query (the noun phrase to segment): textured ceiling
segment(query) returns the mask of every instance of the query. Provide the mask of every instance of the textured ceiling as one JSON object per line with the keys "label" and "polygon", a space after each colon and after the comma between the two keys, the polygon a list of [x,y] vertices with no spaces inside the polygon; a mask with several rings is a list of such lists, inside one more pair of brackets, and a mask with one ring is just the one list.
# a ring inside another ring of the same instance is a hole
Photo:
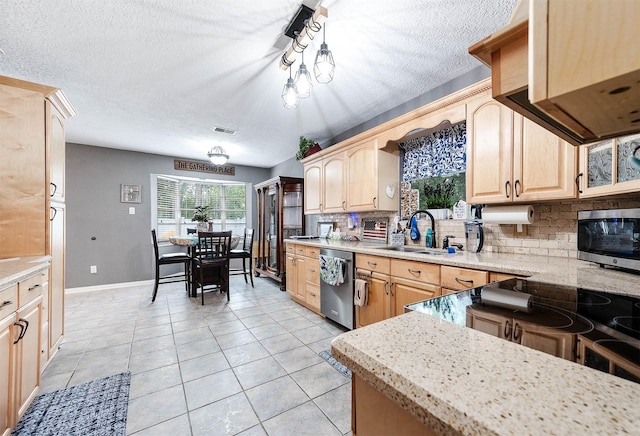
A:
{"label": "textured ceiling", "polygon": [[[2,0],[0,23],[0,74],[62,88],[79,115],[67,121],[67,141],[76,143],[161,154],[190,159],[206,159],[206,152],[214,145],[222,145],[230,155],[230,164],[271,167],[295,155],[300,134],[322,142],[416,97],[480,65],[467,51],[468,47],[506,24],[518,0],[324,0],[321,5],[327,8],[326,41],[336,60],[335,80],[326,85],[314,84],[311,98],[304,100],[293,110],[284,109],[280,95],[289,73],[279,69],[279,60],[289,40],[281,34],[302,1],[298,0],[163,0]],[[322,39],[319,34],[307,50],[304,63],[311,66]],[[233,136],[212,131],[217,126],[238,130]],[[303,2],[315,9],[318,1]]]}

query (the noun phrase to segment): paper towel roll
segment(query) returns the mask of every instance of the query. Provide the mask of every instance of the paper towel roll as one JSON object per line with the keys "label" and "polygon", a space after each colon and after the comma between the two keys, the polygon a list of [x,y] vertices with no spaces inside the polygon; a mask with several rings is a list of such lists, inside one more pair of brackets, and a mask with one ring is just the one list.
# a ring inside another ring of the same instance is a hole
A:
{"label": "paper towel roll", "polygon": [[492,206],[494,207],[487,206],[482,209],[482,223],[507,224],[532,224],[534,219],[534,210],[532,205],[519,205],[517,206]]}
{"label": "paper towel roll", "polygon": [[481,301],[485,304],[513,310],[523,311],[528,313],[533,310],[532,306],[531,295],[526,293],[518,292],[497,288],[492,288],[485,286],[481,292]]}

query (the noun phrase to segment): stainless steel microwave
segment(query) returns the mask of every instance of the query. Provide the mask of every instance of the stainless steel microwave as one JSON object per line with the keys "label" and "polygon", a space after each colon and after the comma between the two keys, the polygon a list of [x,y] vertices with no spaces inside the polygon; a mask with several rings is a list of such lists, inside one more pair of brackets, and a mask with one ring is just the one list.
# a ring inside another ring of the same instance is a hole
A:
{"label": "stainless steel microwave", "polygon": [[630,209],[583,211],[578,211],[577,237],[578,259],[599,263],[601,266],[608,265],[632,270],[640,271],[640,208]]}

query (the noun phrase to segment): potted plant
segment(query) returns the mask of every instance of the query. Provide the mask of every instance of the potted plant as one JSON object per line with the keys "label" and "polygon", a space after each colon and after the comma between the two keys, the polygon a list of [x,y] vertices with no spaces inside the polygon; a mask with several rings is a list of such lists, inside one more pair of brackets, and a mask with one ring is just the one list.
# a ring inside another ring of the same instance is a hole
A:
{"label": "potted plant", "polygon": [[431,211],[432,215],[437,219],[449,219],[449,209],[451,209],[455,203],[455,196],[456,188],[454,182],[448,179],[443,179],[443,180],[430,184],[426,184],[424,187],[424,192],[426,199],[427,209]]}
{"label": "potted plant", "polygon": [[208,224],[210,219],[209,210],[209,206],[207,205],[205,206],[197,206],[194,208],[194,212],[192,217],[192,221],[198,223],[197,226],[198,231],[207,231],[209,226]]}
{"label": "potted plant", "polygon": [[299,160],[304,159],[304,158],[321,150],[320,146],[314,140],[305,138],[304,136],[300,136],[299,149],[296,155],[296,159]]}

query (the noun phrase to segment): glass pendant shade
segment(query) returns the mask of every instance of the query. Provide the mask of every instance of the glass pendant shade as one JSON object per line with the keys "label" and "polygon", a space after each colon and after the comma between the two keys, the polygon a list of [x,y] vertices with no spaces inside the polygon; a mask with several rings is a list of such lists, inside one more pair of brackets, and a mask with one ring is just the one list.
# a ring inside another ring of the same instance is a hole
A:
{"label": "glass pendant shade", "polygon": [[284,87],[282,93],[282,98],[285,108],[290,109],[295,108],[298,104],[298,97],[294,80],[290,77]]}
{"label": "glass pendant shade", "polygon": [[327,44],[323,42],[317,53],[314,65],[314,74],[318,82],[325,84],[331,82],[333,78],[335,69],[335,63],[331,52],[328,48]]}
{"label": "glass pendant shade", "polygon": [[299,70],[296,73],[295,80],[294,80],[297,92],[298,98],[306,98],[310,97],[312,85],[311,76],[304,63],[301,63]]}
{"label": "glass pendant shade", "polygon": [[214,146],[207,154],[212,164],[219,166],[225,164],[229,158],[225,151],[222,147],[218,146]]}

